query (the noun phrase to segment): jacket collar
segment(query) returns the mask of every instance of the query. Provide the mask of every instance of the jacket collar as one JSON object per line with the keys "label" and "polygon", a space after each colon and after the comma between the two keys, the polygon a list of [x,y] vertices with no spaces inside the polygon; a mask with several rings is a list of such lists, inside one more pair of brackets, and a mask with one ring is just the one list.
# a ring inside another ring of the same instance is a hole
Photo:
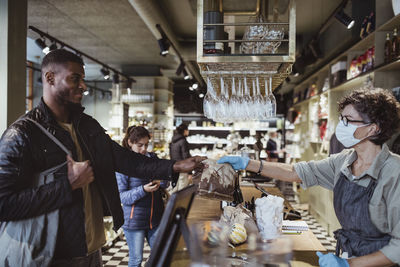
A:
{"label": "jacket collar", "polygon": [[[49,107],[47,106],[42,97],[37,107],[37,111],[35,114],[35,118],[40,121],[42,121],[47,124],[51,124],[56,125],[57,121],[53,113]],[[76,107],[71,111],[72,121],[74,123],[78,122],[82,115],[85,108],[83,107]]]}

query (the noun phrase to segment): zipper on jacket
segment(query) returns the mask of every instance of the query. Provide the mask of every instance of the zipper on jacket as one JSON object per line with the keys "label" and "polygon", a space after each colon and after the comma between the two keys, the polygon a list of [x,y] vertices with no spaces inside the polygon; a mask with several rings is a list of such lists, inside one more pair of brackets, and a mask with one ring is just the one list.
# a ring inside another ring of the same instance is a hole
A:
{"label": "zipper on jacket", "polygon": [[133,204],[131,208],[130,219],[134,218],[133,217],[134,211],[134,206]]}
{"label": "zipper on jacket", "polygon": [[154,196],[154,192],[152,192],[152,196],[151,207],[150,222],[150,229],[154,228],[152,226],[152,220],[153,210]]}

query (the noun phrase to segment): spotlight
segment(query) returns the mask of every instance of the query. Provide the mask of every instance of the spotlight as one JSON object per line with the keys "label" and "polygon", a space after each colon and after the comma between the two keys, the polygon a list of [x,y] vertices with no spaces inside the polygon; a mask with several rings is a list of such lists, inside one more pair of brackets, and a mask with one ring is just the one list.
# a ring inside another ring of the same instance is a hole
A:
{"label": "spotlight", "polygon": [[110,71],[107,69],[103,67],[100,71],[104,77],[105,80],[109,80],[110,78]]}
{"label": "spotlight", "polygon": [[190,75],[188,73],[184,68],[183,70],[184,80],[189,80],[190,79]]}
{"label": "spotlight", "polygon": [[344,12],[342,8],[340,11],[335,14],[335,18],[337,19],[343,24],[348,28],[346,29],[350,29],[354,26],[355,22],[354,19],[349,16],[345,13]]}
{"label": "spotlight", "polygon": [[195,89],[191,86],[189,86],[189,90],[193,91]]}
{"label": "spotlight", "polygon": [[292,73],[294,77],[298,77],[300,74],[300,70],[299,72],[298,65],[300,65],[296,63],[297,61],[293,64],[292,69]]}
{"label": "spotlight", "polygon": [[183,71],[185,67],[185,65],[181,60],[181,62],[176,72],[176,75],[179,76],[180,76]]}
{"label": "spotlight", "polygon": [[86,96],[89,95],[89,90],[86,90],[82,93]]}
{"label": "spotlight", "polygon": [[160,49],[160,55],[165,56],[169,53],[169,50],[168,50],[170,46],[169,40],[163,37],[164,38],[159,39],[158,42]]}
{"label": "spotlight", "polygon": [[197,89],[198,87],[198,83],[194,82],[196,83],[193,83],[192,87],[193,89]]}
{"label": "spotlight", "polygon": [[127,79],[126,82],[126,88],[128,89],[132,89],[132,79]]}
{"label": "spotlight", "polygon": [[116,73],[114,73],[113,76],[113,82],[114,84],[118,84],[119,82],[119,75]]}
{"label": "spotlight", "polygon": [[49,49],[51,51],[58,49],[57,45],[54,41],[50,46]]}
{"label": "spotlight", "polygon": [[43,38],[39,38],[35,40],[36,45],[44,52],[47,46],[44,39]]}
{"label": "spotlight", "polygon": [[203,92],[202,94],[201,92],[199,95],[200,98],[203,98],[204,96]]}

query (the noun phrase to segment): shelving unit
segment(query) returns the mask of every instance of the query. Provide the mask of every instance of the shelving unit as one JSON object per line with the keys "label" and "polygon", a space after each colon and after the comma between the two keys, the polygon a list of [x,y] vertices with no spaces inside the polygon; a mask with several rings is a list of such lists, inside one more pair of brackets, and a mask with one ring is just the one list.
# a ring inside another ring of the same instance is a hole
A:
{"label": "shelving unit", "polygon": [[[113,97],[110,123],[115,133],[112,138],[117,141],[121,141],[124,134],[124,120],[126,127],[132,125],[141,125],[140,121],[145,121],[145,127],[149,130],[152,135],[153,147],[155,152],[158,152],[160,157],[165,157],[168,153],[167,141],[171,139],[173,130],[173,84],[171,80],[165,77],[135,77],[136,82],[131,90],[124,88],[121,89],[115,88]],[[128,106],[129,112],[125,115],[122,109],[123,105]]]}
{"label": "shelving unit", "polygon": [[[265,121],[240,122],[222,126],[222,124],[214,122],[201,115],[193,115],[176,114],[175,117],[177,126],[183,122],[189,125],[188,129],[190,132],[187,138],[192,155],[208,156],[215,159],[217,155],[222,156],[228,153],[236,153],[236,143],[238,146],[238,151],[247,146],[251,153],[255,152],[253,146],[256,142],[255,135],[260,134],[265,135],[269,132],[273,131],[282,130],[282,147],[285,142],[285,134],[288,130],[292,131],[294,128],[292,124],[288,127],[289,122],[285,120],[281,114],[276,118]],[[239,142],[233,142],[227,137],[234,132],[234,133],[240,135],[241,138]],[[266,148],[264,145],[264,149],[261,153],[260,157],[264,159],[267,157]],[[266,146],[266,140],[262,141]],[[216,124],[219,126],[212,126],[212,124]],[[196,122],[196,126],[192,125]]]}
{"label": "shelving unit", "polygon": [[[278,18],[280,20],[265,22],[249,22],[249,19],[258,15],[260,11],[258,6],[258,10],[250,14],[246,12],[230,12],[223,14],[230,18],[223,23],[205,23],[204,20],[206,12],[211,10],[208,2],[204,0],[197,0],[197,62],[200,68],[200,72],[204,79],[210,78],[214,88],[218,92],[220,92],[220,85],[215,81],[219,76],[238,77],[243,77],[243,75],[256,75],[263,79],[267,79],[272,78],[272,90],[279,86],[292,71],[292,65],[295,60],[295,49],[296,29],[295,25],[296,17],[296,2],[293,0],[288,1],[288,5],[287,12]],[[256,26],[254,25],[282,30],[285,34],[279,39],[246,39],[243,35],[245,27]],[[245,54],[239,52],[239,47],[236,45],[244,42],[248,43],[255,42],[279,42],[279,48],[275,53],[267,54],[254,54],[249,51]],[[210,54],[204,53],[204,47],[209,43],[216,43],[227,44],[232,49],[231,53]],[[207,36],[206,32],[208,27],[221,27],[228,34],[228,38],[221,37],[217,38],[222,40],[209,40],[203,39]],[[219,1],[219,13],[225,13],[223,1]],[[273,14],[264,14],[268,17],[272,20]],[[264,85],[260,85],[261,91],[265,92]],[[235,37],[240,35],[240,40]]]}
{"label": "shelving unit", "polygon": [[[332,60],[326,65],[311,75],[301,83],[294,88],[295,95],[310,87],[314,82],[319,90],[318,94],[294,104],[292,108],[301,114],[295,125],[294,133],[299,137],[296,144],[300,153],[299,158],[295,159],[294,162],[301,161],[318,160],[328,157],[328,152],[324,147],[329,146],[328,138],[316,140],[312,140],[313,128],[316,124],[315,117],[315,105],[323,98],[327,98],[327,102],[324,107],[328,113],[318,118],[318,124],[322,119],[327,121],[327,131],[325,136],[329,137],[333,133],[338,120],[337,102],[346,94],[353,90],[368,84],[386,89],[390,89],[400,85],[400,60],[396,60],[388,63],[384,63],[384,45],[386,33],[392,32],[394,27],[400,27],[400,15],[390,18],[389,10],[390,2],[385,0],[386,6],[383,8],[383,3],[376,1],[377,5],[376,10],[376,30],[363,39],[358,42]],[[298,197],[309,201],[310,205],[310,210],[313,214],[328,230],[331,234],[339,225],[333,211],[333,193],[320,187],[314,187],[305,191],[298,189]],[[373,69],[356,77],[351,78],[349,70],[350,62],[354,57],[363,53],[373,45],[375,48],[375,63]],[[331,82],[331,67],[339,61],[347,61],[347,80],[340,84],[321,92],[322,85],[327,77]]]}

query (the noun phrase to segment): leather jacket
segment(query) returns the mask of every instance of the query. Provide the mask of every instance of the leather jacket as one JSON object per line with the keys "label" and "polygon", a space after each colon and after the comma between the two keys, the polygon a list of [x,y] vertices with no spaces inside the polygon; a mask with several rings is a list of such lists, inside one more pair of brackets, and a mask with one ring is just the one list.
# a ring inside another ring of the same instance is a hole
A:
{"label": "leather jacket", "polygon": [[[58,124],[51,111],[42,99],[39,105],[12,124],[3,134],[0,140],[0,221],[7,221],[18,220],[33,217],[56,209],[60,209],[59,231],[54,259],[64,259],[87,256],[82,189],[72,190],[67,177],[68,172],[67,166],[58,174],[55,181],[38,187],[33,184],[33,174],[43,171],[66,161],[66,154],[35,125],[28,118],[37,121],[69,149],[72,153],[74,160],[77,160],[77,152],[70,134]],[[95,177],[94,181],[99,190],[104,208],[104,213],[113,215],[114,230],[119,229],[124,222],[122,209],[115,174],[117,172],[140,178],[165,179],[177,179],[177,174],[172,172],[174,161],[149,158],[124,148],[110,139],[98,122],[93,118],[83,113],[82,107],[73,110],[71,117],[81,148],[86,159],[91,161]]]}

